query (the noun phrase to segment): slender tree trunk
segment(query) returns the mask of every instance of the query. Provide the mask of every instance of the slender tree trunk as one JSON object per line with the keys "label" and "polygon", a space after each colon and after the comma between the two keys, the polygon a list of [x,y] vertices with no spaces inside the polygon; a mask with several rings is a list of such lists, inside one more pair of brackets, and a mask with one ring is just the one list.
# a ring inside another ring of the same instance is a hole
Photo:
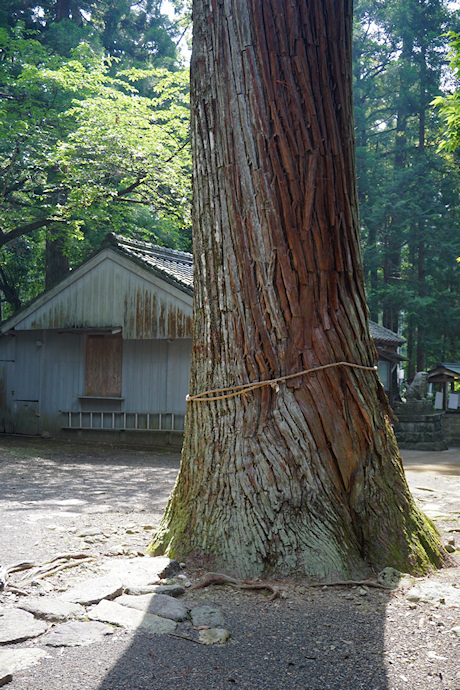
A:
{"label": "slender tree trunk", "polygon": [[[21,302],[17,286],[15,285],[10,277],[4,269],[0,265],[0,290],[3,294],[3,300],[0,301],[0,306],[2,301],[9,303],[12,307],[14,311],[19,310],[21,306]],[[1,310],[0,315],[1,317]]]}
{"label": "slender tree trunk", "polygon": [[[420,299],[423,300],[426,296],[426,244],[423,238],[423,234],[425,229],[425,225],[424,221],[420,221],[419,224],[420,240],[418,246],[417,275],[418,281],[418,291]],[[425,347],[425,328],[422,321],[419,321],[417,329],[417,352],[416,356],[417,364],[417,371],[424,371],[426,366]]]}
{"label": "slender tree trunk", "polygon": [[368,230],[367,266],[368,305],[371,319],[377,322],[379,317],[379,300],[377,291],[378,291],[379,282],[378,271],[379,260],[377,244],[377,229],[373,223]]}
{"label": "slender tree trunk", "polygon": [[407,360],[408,358],[407,367],[407,378],[411,378],[415,375],[416,371],[416,359],[415,352],[416,336],[415,338],[416,327],[414,321],[414,317],[411,313],[408,318],[407,327]]}
{"label": "slender tree trunk", "polygon": [[[423,175],[422,170],[425,171],[426,167],[423,163],[425,156],[425,136],[426,116],[425,111],[427,103],[426,88],[427,75],[426,58],[426,46],[422,42],[420,57],[420,84],[419,127],[418,156],[420,160],[419,165],[420,177],[421,185]],[[426,278],[426,221],[423,217],[418,220],[418,246],[417,269],[417,279],[418,291],[421,301],[425,298],[427,293]],[[422,317],[419,322],[417,332],[417,371],[424,371],[426,364],[425,341],[425,329]]]}
{"label": "slender tree trunk", "polygon": [[69,263],[68,258],[65,253],[65,238],[60,234],[61,230],[59,227],[55,228],[51,225],[46,241],[45,266],[45,285],[46,289],[57,283],[65,277],[69,271]]}
{"label": "slender tree trunk", "polygon": [[[192,128],[194,159],[195,328],[190,393],[289,376],[305,369],[343,361],[373,367],[376,354],[369,334],[361,264],[355,183],[351,89],[351,2],[332,0],[265,0],[195,0],[192,69]],[[388,416],[388,404],[375,372],[338,366],[226,399],[207,402],[189,401],[181,470],[161,524],[149,548],[151,553],[206,555],[219,567],[247,576],[300,572],[316,578],[346,577],[389,565],[420,572],[444,560],[435,532],[415,506],[409,493]]]}
{"label": "slender tree trunk", "polygon": [[[407,323],[407,359],[406,378],[409,379],[413,377],[417,371],[416,364],[416,352],[417,336],[416,338],[417,329],[416,318],[413,311],[414,307],[412,306],[409,311]],[[411,226],[408,245],[409,281],[415,285],[416,279],[416,268],[415,266],[417,250],[417,231],[418,225],[415,221]]]}
{"label": "slender tree trunk", "polygon": [[57,0],[55,3],[55,12],[56,22],[59,22],[65,19],[68,19],[70,15],[70,0]]}
{"label": "slender tree trunk", "polygon": [[[402,236],[403,230],[400,216],[395,208],[393,208],[387,230],[383,268],[384,278],[384,285],[388,287],[390,291],[384,298],[382,324],[397,333],[399,325],[400,298],[391,292],[399,283],[401,275],[401,262]],[[401,105],[397,117],[394,163],[394,175],[395,195],[400,185],[402,172],[406,166],[407,128],[407,117],[401,110]],[[401,82],[401,91],[405,88]]]}

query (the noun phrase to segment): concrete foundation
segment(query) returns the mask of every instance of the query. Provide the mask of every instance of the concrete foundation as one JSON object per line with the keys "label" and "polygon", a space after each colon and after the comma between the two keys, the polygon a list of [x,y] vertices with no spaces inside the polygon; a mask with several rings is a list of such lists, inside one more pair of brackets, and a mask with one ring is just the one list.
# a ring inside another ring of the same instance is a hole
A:
{"label": "concrete foundation", "polygon": [[446,450],[448,447],[443,430],[443,421],[444,413],[432,412],[428,412],[426,407],[408,405],[401,406],[396,412],[398,421],[394,428],[396,437],[400,449],[406,449],[436,451]]}
{"label": "concrete foundation", "polygon": [[444,437],[449,446],[460,447],[460,412],[448,412],[442,416],[442,425]]}

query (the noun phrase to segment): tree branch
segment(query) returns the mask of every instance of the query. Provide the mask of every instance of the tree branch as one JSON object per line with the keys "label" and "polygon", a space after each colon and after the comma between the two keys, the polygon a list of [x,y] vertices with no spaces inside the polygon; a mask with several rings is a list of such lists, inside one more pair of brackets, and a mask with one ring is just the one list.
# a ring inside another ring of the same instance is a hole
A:
{"label": "tree branch", "polygon": [[29,234],[35,230],[42,228],[55,223],[66,223],[66,221],[50,218],[43,218],[45,219],[38,220],[16,228],[6,233],[0,230],[0,248],[14,239]]}
{"label": "tree branch", "polygon": [[[148,174],[138,178],[137,180],[127,187],[117,192],[117,198],[123,197],[130,193],[136,189],[141,185],[148,179]],[[188,139],[178,148],[163,162],[163,166],[165,165],[175,158],[189,143],[189,139]],[[144,202],[136,202],[139,203],[146,203]]]}
{"label": "tree branch", "polygon": [[153,202],[149,200],[140,200],[125,198],[122,197],[118,200],[128,203],[142,205],[152,206]]}
{"label": "tree branch", "polygon": [[143,176],[145,177],[140,178],[135,182],[130,185],[124,189],[118,191],[117,193],[117,197],[122,197],[132,192],[133,191],[143,183],[147,178],[147,176]]}
{"label": "tree branch", "polygon": [[20,308],[21,304],[17,288],[11,281],[2,267],[0,265],[0,289],[4,294],[4,301],[12,305],[13,309],[16,311]]}

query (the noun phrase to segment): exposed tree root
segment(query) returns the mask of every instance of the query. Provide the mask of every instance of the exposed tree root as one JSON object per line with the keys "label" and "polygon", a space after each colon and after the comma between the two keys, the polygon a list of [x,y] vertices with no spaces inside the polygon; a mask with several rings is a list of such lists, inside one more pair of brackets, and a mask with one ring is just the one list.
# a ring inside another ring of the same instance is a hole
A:
{"label": "exposed tree root", "polygon": [[19,588],[9,584],[8,587],[8,591],[12,593],[25,596],[29,596],[30,594],[30,592],[28,592]]}
{"label": "exposed tree root", "polygon": [[[208,573],[203,580],[190,588],[192,590],[201,589],[213,585],[228,585],[240,589],[266,589],[272,593],[268,601],[272,601],[280,595],[280,589],[276,586],[264,581],[257,581],[237,580],[226,575],[218,573]],[[347,586],[365,586],[384,590],[388,591],[392,589],[386,585],[382,584],[375,580],[367,579],[362,580],[343,580],[326,583],[322,582],[310,583],[309,587],[324,587]]]}
{"label": "exposed tree root", "polygon": [[84,560],[90,557],[85,553],[63,553],[65,554],[60,554],[45,562],[44,565],[53,563],[59,560]]}
{"label": "exposed tree root", "polygon": [[176,633],[171,633],[168,633],[169,636],[185,640],[197,644],[204,645],[207,644],[199,640],[197,640],[188,636],[183,635]]}
{"label": "exposed tree root", "polygon": [[33,562],[26,561],[2,568],[2,583],[4,588],[19,594],[27,594],[9,581],[10,574],[21,572],[25,570],[33,570],[33,572],[20,581],[20,585],[26,585],[31,583],[36,580],[51,576],[64,569],[78,566],[83,563],[95,560],[95,556],[89,556],[83,553],[77,553],[73,554],[60,554],[40,565]]}
{"label": "exposed tree root", "polygon": [[213,585],[227,585],[235,587],[239,589],[265,589],[272,592],[269,601],[273,600],[280,595],[278,587],[267,582],[257,581],[237,580],[223,574],[215,573],[208,573],[203,580],[190,588],[192,590],[204,588]]}
{"label": "exposed tree root", "polygon": [[37,565],[33,562],[21,562],[10,566],[6,566],[3,570],[9,575],[13,573],[18,572],[35,567]]}
{"label": "exposed tree root", "polygon": [[365,579],[367,580],[349,580],[339,581],[324,583],[311,583],[307,586],[312,587],[323,587],[346,586],[365,586],[377,588],[379,589],[390,590],[391,588],[374,580]]}
{"label": "exposed tree root", "polygon": [[26,584],[38,579],[43,579],[52,575],[64,569],[75,567],[79,566],[82,563],[92,561],[96,558],[89,556],[83,559],[82,559],[77,562],[65,563],[54,568],[43,572],[39,572],[24,582],[23,580],[21,584]]}

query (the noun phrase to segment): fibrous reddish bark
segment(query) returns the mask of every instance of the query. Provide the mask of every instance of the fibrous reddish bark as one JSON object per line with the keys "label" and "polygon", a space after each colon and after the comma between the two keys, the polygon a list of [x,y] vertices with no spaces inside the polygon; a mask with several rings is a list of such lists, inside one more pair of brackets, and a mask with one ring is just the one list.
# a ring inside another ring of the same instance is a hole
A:
{"label": "fibrous reddish bark", "polygon": [[[194,159],[195,330],[190,393],[291,375],[302,370],[342,361],[373,367],[375,352],[369,333],[361,265],[355,184],[351,90],[351,3],[344,0],[195,0],[192,68],[192,128]],[[243,576],[300,572],[316,578],[346,578],[388,565],[421,572],[444,558],[434,530],[416,508],[407,487],[389,419],[386,399],[375,371],[335,367],[266,387],[230,399],[189,403],[180,475],[149,551],[182,556],[195,552],[212,557],[220,567]]]}

